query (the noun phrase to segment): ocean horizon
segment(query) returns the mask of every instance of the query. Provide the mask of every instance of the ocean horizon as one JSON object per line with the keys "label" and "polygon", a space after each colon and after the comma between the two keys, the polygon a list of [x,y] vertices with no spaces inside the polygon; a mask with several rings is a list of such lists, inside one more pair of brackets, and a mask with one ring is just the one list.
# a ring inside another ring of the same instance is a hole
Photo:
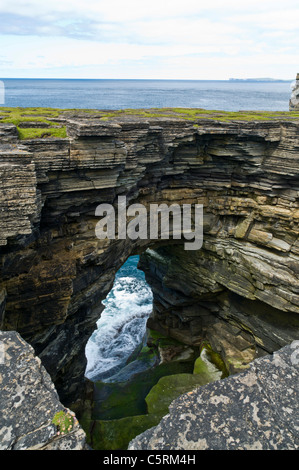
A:
{"label": "ocean horizon", "polygon": [[211,110],[238,111],[247,110],[274,111],[288,111],[292,80],[288,81],[269,79],[258,79],[200,80],[150,79],[111,79],[27,78],[1,78],[5,88],[5,103],[1,106],[12,107],[50,107],[62,109],[105,109],[110,110],[131,108],[161,108],[168,107],[201,108]]}

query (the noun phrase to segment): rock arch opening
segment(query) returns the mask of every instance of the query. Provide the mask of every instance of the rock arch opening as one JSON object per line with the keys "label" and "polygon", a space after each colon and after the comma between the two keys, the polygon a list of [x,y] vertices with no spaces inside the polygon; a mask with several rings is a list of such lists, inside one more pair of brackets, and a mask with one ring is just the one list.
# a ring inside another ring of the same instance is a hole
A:
{"label": "rock arch opening", "polygon": [[139,256],[135,255],[128,258],[122,267],[117,271],[113,287],[103,303],[105,307],[97,324],[97,328],[86,345],[87,368],[84,375],[91,381],[120,382],[128,380],[131,376],[151,366],[151,361],[147,362],[140,360],[134,363],[134,358],[146,343],[146,326],[148,318],[152,310],[152,292],[145,280],[143,271],[138,269]]}

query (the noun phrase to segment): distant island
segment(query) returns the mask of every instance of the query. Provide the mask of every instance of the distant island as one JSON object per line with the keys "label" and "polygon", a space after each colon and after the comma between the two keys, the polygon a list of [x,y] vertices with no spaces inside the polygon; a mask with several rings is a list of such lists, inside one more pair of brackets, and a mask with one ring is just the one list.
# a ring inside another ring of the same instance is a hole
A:
{"label": "distant island", "polygon": [[291,82],[292,80],[275,79],[273,78],[248,78],[244,79],[236,78],[230,78],[229,81],[240,82]]}

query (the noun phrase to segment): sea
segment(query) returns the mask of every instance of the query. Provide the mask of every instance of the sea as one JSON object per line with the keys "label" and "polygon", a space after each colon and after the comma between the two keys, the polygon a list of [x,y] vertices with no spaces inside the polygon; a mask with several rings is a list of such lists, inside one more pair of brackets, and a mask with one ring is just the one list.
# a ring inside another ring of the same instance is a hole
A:
{"label": "sea", "polygon": [[243,110],[288,111],[288,106],[291,93],[291,81],[236,81],[232,80],[224,81],[178,80],[120,80],[36,79],[2,79],[5,89],[5,106],[19,107],[41,107],[95,109],[153,108],[170,107],[186,107],[233,111]]}
{"label": "sea", "polygon": [[[288,111],[291,92],[294,81],[234,81],[166,80],[129,80],[25,79],[2,79],[5,89],[5,103],[1,106],[14,107],[52,107],[62,109],[98,109],[105,110],[174,107],[201,108],[211,110],[238,111],[250,110],[265,111]],[[86,347],[87,366],[85,376],[91,380],[100,380],[104,382],[117,381],[133,353],[145,339],[146,323],[152,309],[152,292],[145,280],[144,273],[138,269],[139,256],[134,256],[129,258],[117,273],[112,290],[104,301],[105,308],[97,324],[97,328],[91,337]]]}

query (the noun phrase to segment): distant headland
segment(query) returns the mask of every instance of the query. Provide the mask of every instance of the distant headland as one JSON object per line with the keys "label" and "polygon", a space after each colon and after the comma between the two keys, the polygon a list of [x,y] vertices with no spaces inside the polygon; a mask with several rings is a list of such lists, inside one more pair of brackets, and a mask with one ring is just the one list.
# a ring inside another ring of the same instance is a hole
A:
{"label": "distant headland", "polygon": [[292,80],[275,79],[273,78],[247,78],[243,79],[239,78],[229,78],[229,81],[240,82],[291,82]]}

